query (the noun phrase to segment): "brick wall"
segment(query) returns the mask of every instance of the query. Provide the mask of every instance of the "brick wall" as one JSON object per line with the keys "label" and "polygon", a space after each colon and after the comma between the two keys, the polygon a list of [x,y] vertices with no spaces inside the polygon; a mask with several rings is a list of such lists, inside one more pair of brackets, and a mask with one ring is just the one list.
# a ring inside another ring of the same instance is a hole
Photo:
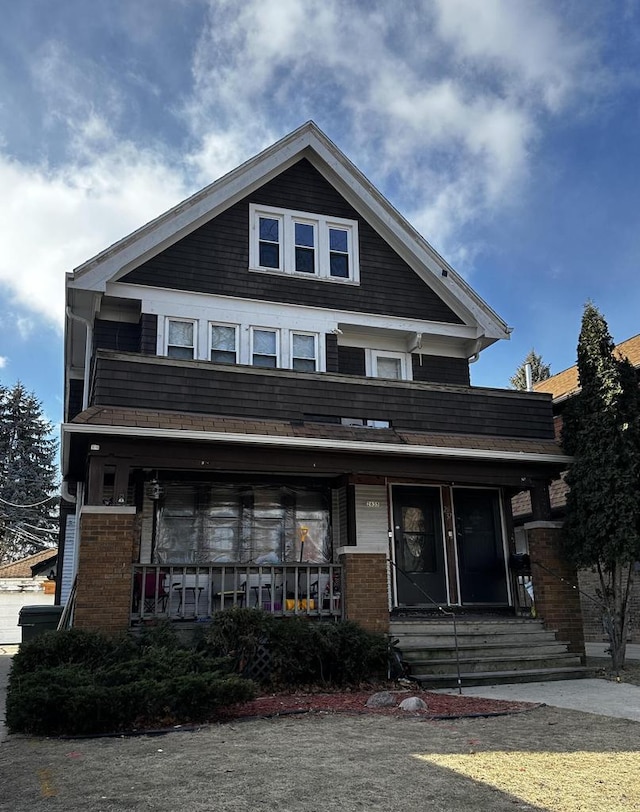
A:
{"label": "brick wall", "polygon": [[74,627],[97,630],[112,634],[128,629],[131,599],[131,564],[138,559],[138,547],[137,518],[132,508],[85,508],[81,518],[78,573]]}
{"label": "brick wall", "polygon": [[[609,641],[603,626],[601,609],[596,603],[585,596],[581,595],[582,610],[584,626],[585,640],[591,642]],[[628,630],[628,643],[640,643],[640,580],[637,573],[631,590],[630,601],[630,622]],[[578,573],[580,589],[597,600],[597,594],[600,589],[600,584],[597,572],[589,570],[582,570]]]}
{"label": "brick wall", "polygon": [[[546,628],[556,630],[559,640],[569,642],[569,651],[584,655],[584,638],[579,593],[575,587],[577,583],[577,574],[560,553],[561,524],[556,522],[530,522],[525,525],[532,564],[532,574],[536,611]],[[546,568],[537,567],[536,562]]]}
{"label": "brick wall", "polygon": [[389,633],[388,581],[386,555],[371,553],[348,553],[340,556],[340,562],[343,566],[345,615],[346,619],[351,620],[371,631]]}

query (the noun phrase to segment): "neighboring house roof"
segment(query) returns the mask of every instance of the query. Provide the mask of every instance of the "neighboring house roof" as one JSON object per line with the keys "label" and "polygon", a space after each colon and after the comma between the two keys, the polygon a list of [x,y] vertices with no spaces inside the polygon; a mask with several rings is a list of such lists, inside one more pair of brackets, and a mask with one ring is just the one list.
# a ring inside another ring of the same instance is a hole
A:
{"label": "neighboring house roof", "polygon": [[[552,395],[554,401],[561,401],[577,393],[580,389],[578,371],[577,366],[573,366],[545,380],[534,384],[533,391],[548,393]],[[635,368],[640,367],[640,335],[636,335],[615,346],[615,353],[622,358],[626,357]]]}
{"label": "neighboring house roof", "polygon": [[0,578],[29,578],[35,576],[43,569],[51,566],[56,563],[58,551],[56,547],[50,549],[46,549],[20,560],[0,567]]}
{"label": "neighboring house roof", "polygon": [[400,431],[393,429],[342,426],[333,424],[306,422],[300,425],[292,422],[185,413],[93,406],[63,426],[63,432],[81,434],[129,435],[138,438],[148,437],[205,442],[222,442],[255,445],[332,450],[337,449],[356,452],[382,453],[455,458],[496,459],[507,461],[529,461],[565,464],[571,459],[563,455],[559,446],[554,440],[538,440],[442,433]]}
{"label": "neighboring house roof", "polygon": [[[313,122],[309,121],[256,156],[83,264],[68,276],[69,303],[75,308],[72,291],[105,292],[108,283],[118,281],[132,270],[178,241],[305,157],[466,324],[476,328],[477,352],[500,339],[509,338],[511,329],[385,198]],[[95,306],[86,301],[84,308]]]}

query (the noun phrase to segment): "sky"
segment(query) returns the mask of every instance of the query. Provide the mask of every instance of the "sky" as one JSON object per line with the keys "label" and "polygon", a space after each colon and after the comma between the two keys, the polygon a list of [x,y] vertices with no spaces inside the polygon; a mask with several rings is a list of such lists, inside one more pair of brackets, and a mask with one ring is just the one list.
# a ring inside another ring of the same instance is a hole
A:
{"label": "sky", "polygon": [[311,118],[511,327],[511,339],[488,348],[471,368],[473,385],[504,387],[530,349],[535,348],[554,374],[574,364],[583,305],[591,299],[604,315],[616,343],[640,333],[640,0],[258,0],[0,0],[0,189],[4,198],[0,220],[0,384],[11,385],[19,379],[41,399],[46,416],[55,424],[62,418],[64,274],[244,161]]}

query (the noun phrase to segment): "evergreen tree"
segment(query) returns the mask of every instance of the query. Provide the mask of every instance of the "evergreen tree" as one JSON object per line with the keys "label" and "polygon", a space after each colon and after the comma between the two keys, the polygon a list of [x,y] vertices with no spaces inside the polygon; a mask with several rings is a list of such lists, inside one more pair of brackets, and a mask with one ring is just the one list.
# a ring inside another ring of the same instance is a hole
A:
{"label": "evergreen tree", "polygon": [[543,363],[542,357],[532,348],[524,360],[510,379],[511,387],[518,390],[526,391],[527,387],[525,368],[527,364],[531,364],[532,383],[534,384],[547,379],[550,377],[550,366]]}
{"label": "evergreen tree", "polygon": [[0,385],[0,563],[9,563],[56,544],[58,498],[56,496],[56,458],[57,442],[50,436],[54,427],[43,415],[40,401],[19,382],[9,389]]}
{"label": "evergreen tree", "polygon": [[635,561],[640,558],[640,395],[636,373],[629,361],[618,357],[605,320],[593,304],[588,303],[585,307],[578,347],[578,371],[581,390],[564,414],[563,447],[574,458],[567,475],[568,492],[564,533],[567,552],[576,567],[591,567],[598,573],[603,616],[609,638],[613,669],[618,673],[624,664],[629,618],[629,598],[635,572]]}

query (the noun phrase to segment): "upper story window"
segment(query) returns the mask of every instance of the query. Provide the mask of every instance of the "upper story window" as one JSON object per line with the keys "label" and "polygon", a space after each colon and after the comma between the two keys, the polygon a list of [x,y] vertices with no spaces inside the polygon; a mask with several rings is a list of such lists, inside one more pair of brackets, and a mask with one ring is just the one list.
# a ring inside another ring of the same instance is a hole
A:
{"label": "upper story window", "polygon": [[279,366],[279,331],[256,328],[252,328],[252,358],[251,363],[255,366],[271,368],[275,368]]}
{"label": "upper story window", "polygon": [[210,360],[217,363],[227,363],[234,364],[238,362],[238,327],[235,325],[225,325],[210,323]]}
{"label": "upper story window", "polygon": [[411,380],[409,359],[405,353],[373,349],[367,351],[366,359],[367,361],[367,374],[373,377],[383,378],[397,380]]}
{"label": "upper story window", "polygon": [[292,332],[291,335],[291,367],[295,370],[307,372],[314,372],[318,369],[317,346],[317,334]]}
{"label": "upper story window", "polygon": [[284,273],[337,282],[359,282],[358,221],[250,204],[250,232],[251,236],[249,258],[251,270]]}
{"label": "upper story window", "polygon": [[193,320],[183,320],[167,318],[166,341],[166,353],[168,357],[180,359],[192,359],[196,357],[196,345],[195,340],[196,336],[195,323]]}

